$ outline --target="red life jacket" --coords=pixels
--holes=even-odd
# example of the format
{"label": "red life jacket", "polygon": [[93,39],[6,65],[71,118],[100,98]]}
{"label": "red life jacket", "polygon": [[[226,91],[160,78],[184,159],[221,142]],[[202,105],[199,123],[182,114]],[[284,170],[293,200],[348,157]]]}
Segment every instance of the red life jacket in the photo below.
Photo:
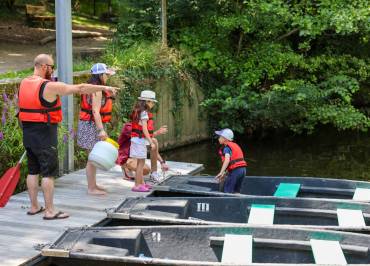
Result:
{"label": "red life jacket", "polygon": [[[132,121],[132,128],[131,137],[137,137],[142,138],[146,137],[144,135],[142,126],[137,122]],[[148,112],[149,119],[147,122],[147,127],[150,137],[153,137],[154,127],[154,125],[153,114]]]}
{"label": "red life jacket", "polygon": [[19,119],[24,122],[33,122],[54,123],[58,123],[62,121],[62,117],[61,102],[58,95],[55,105],[51,107],[47,107],[43,106],[40,100],[40,90],[43,83],[50,80],[42,78],[38,76],[34,75],[23,79],[20,85],[19,92]]}
{"label": "red life jacket", "polygon": [[220,148],[219,153],[219,154],[221,157],[223,163],[225,159],[225,155],[223,153],[223,148],[228,147],[231,149],[231,156],[229,164],[227,168],[227,169],[229,172],[234,169],[237,168],[242,167],[246,167],[247,165],[246,160],[245,162],[243,152],[239,145],[233,142],[228,142],[227,144]]}
{"label": "red life jacket", "polygon": [[[112,116],[112,112],[113,102],[114,98],[110,92],[107,92],[103,91],[102,94],[103,98],[101,107],[99,112],[103,123],[106,123],[110,121]],[[84,94],[82,95],[81,96],[81,107],[79,115],[79,119],[81,120],[88,121],[92,121],[93,119],[92,109],[92,105],[88,100],[88,95]]]}
{"label": "red life jacket", "polygon": [[124,124],[122,128],[121,133],[118,139],[119,148],[118,152],[119,154],[116,163],[122,166],[126,163],[129,158],[130,148],[131,142],[132,122],[128,122]]}

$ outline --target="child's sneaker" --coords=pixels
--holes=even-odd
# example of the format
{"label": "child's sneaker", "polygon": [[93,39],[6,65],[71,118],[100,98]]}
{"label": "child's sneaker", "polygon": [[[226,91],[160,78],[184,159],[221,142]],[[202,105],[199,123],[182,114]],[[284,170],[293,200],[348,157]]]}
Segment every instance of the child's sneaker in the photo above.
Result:
{"label": "child's sneaker", "polygon": [[137,185],[139,186],[134,186],[131,190],[135,192],[148,192],[151,190],[144,185]]}
{"label": "child's sneaker", "polygon": [[160,175],[159,176],[158,172],[152,172],[150,175],[150,180],[154,183],[159,183],[162,179]]}

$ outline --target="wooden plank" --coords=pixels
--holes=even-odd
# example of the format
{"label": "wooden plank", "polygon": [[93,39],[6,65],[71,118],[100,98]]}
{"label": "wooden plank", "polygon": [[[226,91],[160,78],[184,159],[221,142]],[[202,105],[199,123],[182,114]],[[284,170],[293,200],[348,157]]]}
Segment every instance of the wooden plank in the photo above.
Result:
{"label": "wooden plank", "polygon": [[366,225],[363,215],[362,211],[360,210],[341,209],[337,209],[337,214],[338,222],[339,226],[348,227],[365,227]]}
{"label": "wooden plank", "polygon": [[339,242],[337,241],[313,239],[310,240],[310,241],[314,257],[316,264],[337,265],[347,265],[347,262]]}
{"label": "wooden plank", "polygon": [[362,188],[356,188],[353,196],[353,200],[360,201],[370,201],[370,189]]}
{"label": "wooden plank", "polygon": [[252,235],[239,235],[225,234],[223,248],[221,263],[225,263],[238,264],[244,265],[252,263]]}
{"label": "wooden plank", "polygon": [[289,183],[280,183],[277,189],[274,194],[274,196],[279,197],[296,197],[299,191],[300,185],[301,184]]}
{"label": "wooden plank", "polygon": [[253,204],[252,204],[248,219],[248,224],[269,225],[273,225],[275,208],[275,205],[274,205]]}
{"label": "wooden plank", "polygon": [[[92,196],[87,194],[87,190],[85,170],[83,169],[56,179],[55,186],[54,202],[56,209],[68,212],[72,216],[67,219],[48,221],[42,219],[43,213],[34,216],[30,216],[25,213],[29,210],[30,203],[27,191],[12,196],[6,207],[1,209],[0,214],[0,250],[1,264],[11,266],[20,264],[36,256],[40,252],[34,249],[34,245],[54,242],[67,227],[78,227],[95,224],[106,217],[105,208],[117,207],[127,196],[143,196],[147,194],[143,193],[136,193],[131,191],[132,183],[122,179],[122,173],[119,167],[110,171],[98,171],[97,176],[98,183],[106,187],[109,193],[105,196]],[[202,168],[201,164],[195,164],[172,162],[168,162],[173,171],[184,174],[189,174]],[[40,205],[44,204],[43,195],[41,189],[38,198]],[[174,172],[170,172],[166,174],[169,175]]]}

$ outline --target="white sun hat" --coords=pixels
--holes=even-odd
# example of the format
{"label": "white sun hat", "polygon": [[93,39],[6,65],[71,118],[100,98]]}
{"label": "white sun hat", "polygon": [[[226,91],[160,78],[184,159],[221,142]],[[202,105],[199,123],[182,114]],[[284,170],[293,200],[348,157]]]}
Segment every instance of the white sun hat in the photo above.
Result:
{"label": "white sun hat", "polygon": [[157,102],[156,97],[156,95],[154,91],[148,90],[143,90],[145,91],[141,91],[140,97],[138,97],[139,100],[143,100]]}
{"label": "white sun hat", "polygon": [[108,68],[106,64],[102,63],[97,63],[93,65],[91,69],[91,74],[103,74],[114,75],[115,73],[116,72],[112,69]]}
{"label": "white sun hat", "polygon": [[215,131],[215,134],[221,136],[230,141],[232,141],[234,137],[234,134],[232,130],[228,128],[223,129],[218,131]]}

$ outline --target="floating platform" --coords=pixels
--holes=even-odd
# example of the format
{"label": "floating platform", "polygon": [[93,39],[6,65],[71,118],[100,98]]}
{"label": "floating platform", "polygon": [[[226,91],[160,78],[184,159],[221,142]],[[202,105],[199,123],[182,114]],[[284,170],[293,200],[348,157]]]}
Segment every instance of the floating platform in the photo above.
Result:
{"label": "floating platform", "polygon": [[[25,214],[29,209],[30,202],[27,191],[12,196],[6,207],[0,209],[0,256],[1,260],[0,265],[12,266],[18,265],[38,257],[41,248],[55,241],[68,227],[89,226],[95,225],[105,218],[107,209],[114,208],[120,205],[125,198],[129,196],[140,196],[148,194],[146,193],[139,193],[130,191],[134,183],[122,179],[122,173],[120,167],[116,167],[110,171],[98,171],[97,178],[97,183],[107,189],[108,194],[105,196],[93,196],[87,194],[87,187],[85,169],[80,170],[63,176],[55,180],[54,203],[57,210],[61,210],[70,214],[70,218],[61,220],[54,220],[48,221],[42,219],[43,213],[32,216]],[[190,174],[199,173],[204,167],[200,164],[174,162],[168,161],[171,171],[165,172],[165,178],[175,174]],[[39,191],[38,199],[40,204],[44,206],[43,193]]]}

